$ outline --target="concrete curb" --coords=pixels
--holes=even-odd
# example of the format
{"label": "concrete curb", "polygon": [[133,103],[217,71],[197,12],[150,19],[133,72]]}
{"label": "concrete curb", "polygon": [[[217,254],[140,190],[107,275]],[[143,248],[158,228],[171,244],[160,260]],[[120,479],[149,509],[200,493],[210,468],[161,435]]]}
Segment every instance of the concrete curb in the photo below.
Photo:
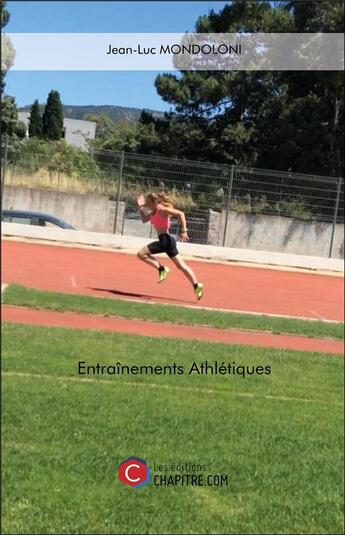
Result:
{"label": "concrete curb", "polygon": [[[208,260],[262,264],[268,266],[275,266],[344,273],[344,261],[340,259],[334,259],[272,252],[256,250],[240,249],[188,243],[179,243],[179,249],[183,255]],[[67,243],[78,245],[78,244],[122,250],[137,250],[147,244],[149,240],[145,238],[81,231],[74,231],[61,229],[47,228],[11,223],[2,223],[2,236],[29,238]]]}

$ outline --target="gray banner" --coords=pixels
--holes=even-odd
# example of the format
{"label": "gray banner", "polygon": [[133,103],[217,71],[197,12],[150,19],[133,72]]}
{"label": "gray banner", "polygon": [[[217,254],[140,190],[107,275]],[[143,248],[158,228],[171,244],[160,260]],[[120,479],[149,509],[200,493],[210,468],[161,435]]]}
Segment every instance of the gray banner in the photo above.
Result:
{"label": "gray banner", "polygon": [[35,33],[11,33],[2,39],[3,69],[10,67],[14,70],[97,70],[105,71],[128,70],[151,70],[155,71],[194,70],[202,71],[233,70],[276,70],[280,71],[315,70],[335,71],[344,69],[344,35],[339,33],[268,33],[245,34],[241,33],[213,34],[148,34],[52,33],[41,34]]}

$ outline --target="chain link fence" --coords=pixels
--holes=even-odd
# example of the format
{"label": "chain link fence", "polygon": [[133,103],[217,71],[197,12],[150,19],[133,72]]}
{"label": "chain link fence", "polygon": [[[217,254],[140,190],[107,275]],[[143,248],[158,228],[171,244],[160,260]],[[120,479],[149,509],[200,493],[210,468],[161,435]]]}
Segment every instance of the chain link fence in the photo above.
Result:
{"label": "chain link fence", "polygon": [[[157,156],[108,151],[93,151],[87,153],[66,148],[65,144],[53,144],[50,150],[42,150],[40,144],[22,144],[16,147],[6,143],[2,146],[2,196],[8,189],[3,206],[8,208],[34,209],[46,212],[43,192],[53,191],[61,194],[60,204],[67,207],[71,198],[82,212],[83,196],[93,196],[96,214],[99,198],[105,202],[99,209],[99,225],[92,223],[94,218],[89,204],[84,210],[79,223],[75,223],[76,228],[151,238],[155,235],[150,225],[142,225],[136,207],[136,197],[142,193],[165,191],[174,197],[177,207],[185,212],[188,224],[190,241],[194,243],[288,252],[332,257],[336,248],[336,256],[342,256],[344,245],[341,241],[344,219],[344,180],[340,178],[241,167],[175,159]],[[40,206],[27,203],[19,206],[13,199],[19,187],[40,190]],[[60,211],[58,202],[55,216],[73,219],[77,212]],[[171,232],[178,234],[177,222],[173,219]]]}

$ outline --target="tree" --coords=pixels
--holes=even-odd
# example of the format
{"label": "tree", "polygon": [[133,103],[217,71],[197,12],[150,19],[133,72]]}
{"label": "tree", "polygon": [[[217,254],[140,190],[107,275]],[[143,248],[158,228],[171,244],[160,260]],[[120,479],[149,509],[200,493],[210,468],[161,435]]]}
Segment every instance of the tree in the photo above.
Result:
{"label": "tree", "polygon": [[32,174],[39,172],[41,170],[47,170],[53,174],[63,174],[70,177],[75,177],[79,179],[86,178],[96,179],[100,177],[100,170],[94,159],[86,152],[70,145],[63,140],[55,141],[39,139],[34,137],[19,145],[16,155],[16,165],[18,170]]}
{"label": "tree", "polygon": [[302,0],[295,0],[286,2],[286,9],[293,10],[294,16],[294,31],[301,32],[318,32],[320,31],[329,33],[343,31],[344,25],[344,4],[343,0],[322,0],[318,1]]}
{"label": "tree", "polygon": [[26,128],[24,124],[18,120],[18,114],[17,107],[15,102],[15,98],[11,96],[4,96],[2,100],[1,121],[1,133],[7,135],[11,137],[16,137],[21,139],[25,137],[26,132]]}
{"label": "tree", "polygon": [[15,127],[15,133],[14,131],[15,136],[19,139],[23,139],[26,137],[27,129],[26,124],[22,121],[18,121]]}
{"label": "tree", "polygon": [[[2,95],[4,90],[5,84],[4,79],[7,71],[12,65],[15,53],[12,45],[9,39],[6,35],[2,35],[2,55],[1,62],[0,85],[0,94]],[[1,32],[2,34],[4,28],[7,24],[9,20],[10,15],[6,8],[6,0],[1,0],[1,20],[0,24]]]}
{"label": "tree", "polygon": [[1,29],[2,29],[6,26],[9,21],[10,15],[6,8],[6,0],[1,0]]}
{"label": "tree", "polygon": [[[169,73],[157,76],[155,83],[159,95],[174,108],[164,123],[154,120],[156,134],[160,137],[160,147],[164,154],[202,160],[321,174],[342,175],[344,166],[342,150],[344,106],[343,97],[343,78],[341,72],[303,71],[296,72],[234,71],[183,71],[178,75]],[[196,33],[257,32],[343,32],[344,3],[340,0],[314,1],[297,0],[276,2],[245,0],[234,0],[217,13],[213,11],[197,20],[195,29]]]}
{"label": "tree", "polygon": [[104,150],[122,151],[131,152],[135,152],[137,149],[139,144],[138,135],[138,125],[134,123],[121,122],[123,123],[117,123],[115,129],[103,138],[99,138],[92,142],[92,146],[97,149]]}
{"label": "tree", "polygon": [[44,138],[51,140],[60,140],[63,136],[63,107],[60,98],[59,92],[55,90],[51,90],[49,94],[43,115],[42,121],[43,125],[43,134]]}
{"label": "tree", "polygon": [[38,100],[36,99],[31,107],[30,113],[29,124],[29,137],[35,137],[42,138],[43,134],[43,127],[42,118],[41,114]]}
{"label": "tree", "polygon": [[84,115],[83,119],[87,121],[91,121],[97,123],[96,132],[96,139],[103,139],[113,134],[116,128],[115,122],[108,116],[105,113],[97,114],[88,113]]}

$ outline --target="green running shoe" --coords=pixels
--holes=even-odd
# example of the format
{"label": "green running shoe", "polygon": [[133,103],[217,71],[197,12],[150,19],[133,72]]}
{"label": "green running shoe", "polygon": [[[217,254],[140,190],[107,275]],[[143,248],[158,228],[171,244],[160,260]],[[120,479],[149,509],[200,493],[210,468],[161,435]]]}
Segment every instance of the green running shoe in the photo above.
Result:
{"label": "green running shoe", "polygon": [[204,285],[201,283],[197,283],[194,288],[194,291],[198,301],[203,297],[203,289]]}
{"label": "green running shoe", "polygon": [[169,268],[164,266],[165,267],[161,267],[163,268],[159,270],[159,278],[158,283],[159,283],[163,282],[166,278],[170,271],[170,269]]}

